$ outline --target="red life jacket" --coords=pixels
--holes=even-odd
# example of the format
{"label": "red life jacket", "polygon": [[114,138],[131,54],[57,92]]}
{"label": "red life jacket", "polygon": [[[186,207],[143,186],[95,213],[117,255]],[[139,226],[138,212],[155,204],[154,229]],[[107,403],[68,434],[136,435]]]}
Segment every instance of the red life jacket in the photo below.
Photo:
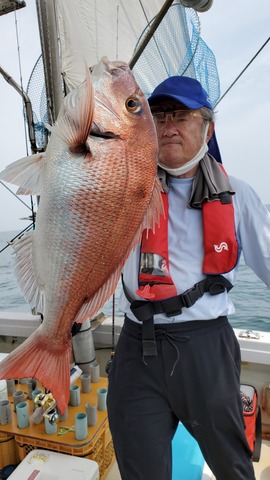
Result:
{"label": "red life jacket", "polygon": [[[235,229],[234,216],[234,208],[230,196],[230,203],[224,203],[219,199],[212,201],[204,201],[202,206],[203,222],[204,248],[204,258],[202,268],[202,272],[206,275],[219,275],[230,271],[236,266],[238,255],[238,246]],[[160,300],[172,297],[178,294],[169,272],[168,237],[168,212],[169,208],[168,199],[168,194],[163,193],[164,213],[160,220],[160,225],[156,227],[155,232],[145,230],[142,235],[139,280],[139,289],[135,292],[143,298],[149,300]]]}

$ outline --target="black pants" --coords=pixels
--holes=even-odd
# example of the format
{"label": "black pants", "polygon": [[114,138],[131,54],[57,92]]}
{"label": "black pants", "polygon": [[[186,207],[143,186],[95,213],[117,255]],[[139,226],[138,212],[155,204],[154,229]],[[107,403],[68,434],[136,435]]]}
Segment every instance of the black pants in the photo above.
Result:
{"label": "black pants", "polygon": [[172,480],[171,442],[180,420],[197,441],[206,461],[218,480],[255,480],[250,451],[245,437],[240,392],[240,351],[238,342],[226,317],[221,317],[215,320],[210,320],[155,326],[158,355],[153,357],[142,357],[141,325],[126,319],[119,339],[109,375],[108,406],[109,423],[114,443],[117,460],[122,480]]}

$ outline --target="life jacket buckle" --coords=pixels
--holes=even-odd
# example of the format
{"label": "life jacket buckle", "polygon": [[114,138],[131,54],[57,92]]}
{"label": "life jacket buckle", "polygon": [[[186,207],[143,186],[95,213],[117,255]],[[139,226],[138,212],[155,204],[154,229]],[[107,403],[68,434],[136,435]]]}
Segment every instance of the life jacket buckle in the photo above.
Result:
{"label": "life jacket buckle", "polygon": [[201,282],[198,282],[191,288],[182,293],[181,298],[185,307],[188,308],[189,308],[196,303],[197,300],[203,296],[204,292],[201,288]]}

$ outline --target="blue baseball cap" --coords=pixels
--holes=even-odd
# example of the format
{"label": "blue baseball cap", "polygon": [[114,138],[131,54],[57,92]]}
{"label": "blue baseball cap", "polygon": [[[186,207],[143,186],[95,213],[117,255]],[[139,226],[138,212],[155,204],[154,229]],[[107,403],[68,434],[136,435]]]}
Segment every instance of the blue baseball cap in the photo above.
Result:
{"label": "blue baseball cap", "polygon": [[198,108],[206,107],[213,110],[209,96],[202,86],[199,81],[193,78],[184,76],[171,76],[158,85],[154,90],[152,94],[148,99],[150,107],[157,105],[160,101],[168,99],[173,99],[183,104],[191,109],[200,109]]}

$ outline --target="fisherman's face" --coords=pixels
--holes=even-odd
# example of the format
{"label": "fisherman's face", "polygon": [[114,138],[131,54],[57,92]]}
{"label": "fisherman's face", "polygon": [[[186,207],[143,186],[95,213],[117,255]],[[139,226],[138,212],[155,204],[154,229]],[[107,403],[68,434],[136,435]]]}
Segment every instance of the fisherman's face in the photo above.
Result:
{"label": "fisherman's face", "polygon": [[[211,138],[214,127],[213,121],[207,124],[203,118],[200,110],[191,110],[182,104],[174,101],[164,101],[152,110],[157,132],[159,148],[159,161],[170,168],[176,168],[184,165],[189,161],[193,159],[200,149],[202,145],[205,128],[209,129],[208,130],[206,142]],[[195,174],[194,169],[184,176],[191,176]],[[197,170],[198,164],[195,168]]]}

